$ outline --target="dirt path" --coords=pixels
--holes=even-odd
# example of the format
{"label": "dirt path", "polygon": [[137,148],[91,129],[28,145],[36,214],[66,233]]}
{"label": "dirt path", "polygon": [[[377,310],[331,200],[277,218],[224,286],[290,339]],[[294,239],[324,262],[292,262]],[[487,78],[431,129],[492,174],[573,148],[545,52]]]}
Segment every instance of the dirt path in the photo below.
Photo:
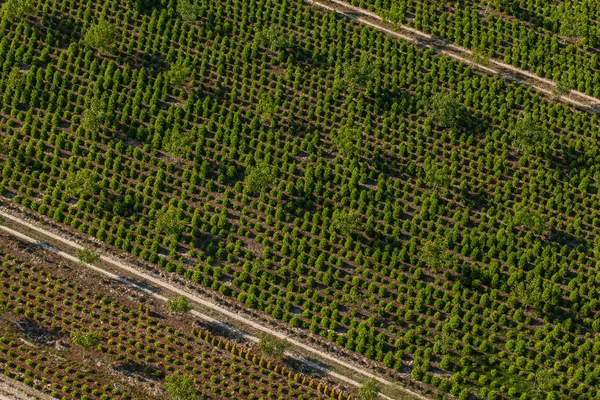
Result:
{"label": "dirt path", "polygon": [[[258,338],[243,332],[244,327],[249,327],[258,332],[266,333],[287,340],[293,348],[299,349],[304,353],[309,355],[311,359],[321,360],[357,374],[363,379],[374,378],[384,387],[384,391],[390,393],[403,393],[398,398],[404,398],[408,396],[425,400],[429,399],[408,389],[402,387],[353,364],[348,363],[332,354],[324,353],[290,337],[230,311],[208,300],[141,271],[112,257],[101,255],[100,260],[120,271],[125,271],[129,279],[94,265],[88,264],[82,264],[99,273],[103,274],[146,293],[162,301],[167,301],[168,297],[144,287],[146,283],[165,290],[174,295],[185,296],[193,302],[224,317],[229,321],[237,323],[235,327],[227,327],[250,340],[257,342]],[[53,239],[54,243],[59,243],[75,249],[84,249],[81,245],[47,230],[29,223],[21,218],[0,210],[0,215],[19,226],[18,231],[0,224],[0,229],[23,240],[34,243],[71,261],[79,263],[78,258],[62,250],[33,237],[29,230],[45,237]],[[340,381],[359,387],[361,383],[347,375],[336,372],[296,354],[288,352],[287,355],[302,361],[311,367],[319,370]],[[223,321],[196,310],[191,310],[194,315],[210,322],[217,322],[223,325]],[[394,400],[394,398],[380,393],[380,397],[389,400]]]}
{"label": "dirt path", "polygon": [[[466,48],[458,46],[450,42],[405,25],[393,25],[385,24],[380,16],[367,10],[353,6],[341,0],[304,0],[310,4],[331,11],[336,12],[358,22],[368,25],[392,36],[408,41],[425,48],[429,48],[439,53],[465,63],[470,64],[473,68],[490,74],[499,75],[505,79],[534,88],[545,95],[554,98],[555,83],[548,79],[540,77],[528,71],[523,70],[495,59],[490,59],[486,66],[473,61],[473,51]],[[600,99],[592,97],[578,91],[573,90],[569,93],[559,98],[563,101],[596,113],[600,112]]]}
{"label": "dirt path", "polygon": [[25,385],[20,382],[10,379],[2,374],[0,374],[0,400],[53,400],[52,398]]}

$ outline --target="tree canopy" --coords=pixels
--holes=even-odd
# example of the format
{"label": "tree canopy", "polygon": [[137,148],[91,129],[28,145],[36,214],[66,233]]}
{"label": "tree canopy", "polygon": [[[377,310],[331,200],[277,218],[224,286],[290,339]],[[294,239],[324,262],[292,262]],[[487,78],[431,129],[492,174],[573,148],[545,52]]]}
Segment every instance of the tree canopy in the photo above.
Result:
{"label": "tree canopy", "polygon": [[28,13],[32,12],[33,8],[33,0],[8,0],[1,6],[0,11],[3,19],[14,21],[21,19]]}
{"label": "tree canopy", "polygon": [[264,356],[276,359],[281,359],[283,356],[289,344],[286,340],[278,338],[272,335],[264,334],[259,337],[259,348]]}
{"label": "tree canopy", "polygon": [[441,92],[434,95],[427,103],[427,113],[434,121],[437,124],[444,128],[452,128],[461,126],[463,110],[462,106],[451,93],[445,93]]}
{"label": "tree canopy", "polygon": [[183,230],[184,226],[183,222],[180,218],[180,212],[176,209],[170,206],[169,208],[158,213],[155,220],[156,224],[156,228],[157,232],[168,235],[173,236],[177,236]]}
{"label": "tree canopy", "polygon": [[109,22],[105,20],[102,20],[89,28],[84,37],[85,43],[92,47],[98,48],[107,51],[112,50],[115,46],[120,34],[119,30]]}
{"label": "tree canopy", "polygon": [[261,193],[265,191],[273,181],[274,177],[270,167],[264,162],[260,162],[255,166],[251,166],[247,168],[244,181],[244,185],[246,189],[249,193]]}
{"label": "tree canopy", "polygon": [[165,378],[165,386],[167,391],[171,397],[172,400],[195,400],[198,395],[198,391],[195,386],[195,382],[193,377],[189,375],[184,375],[179,372],[175,372]]}
{"label": "tree canopy", "polygon": [[380,386],[377,381],[373,378],[369,378],[368,380],[364,382],[359,389],[358,396],[359,400],[372,400],[377,398],[381,390]]}

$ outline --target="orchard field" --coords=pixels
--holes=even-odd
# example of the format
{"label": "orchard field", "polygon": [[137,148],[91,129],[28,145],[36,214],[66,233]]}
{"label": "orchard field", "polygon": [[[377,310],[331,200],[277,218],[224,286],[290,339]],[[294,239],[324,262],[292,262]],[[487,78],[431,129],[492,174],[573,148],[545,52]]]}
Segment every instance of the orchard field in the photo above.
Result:
{"label": "orchard field", "polygon": [[[102,1],[49,0],[32,2],[32,9],[3,16],[0,35],[0,116],[1,204],[51,218],[60,226],[101,241],[106,251],[126,253],[220,297],[279,320],[329,351],[365,357],[379,373],[432,397],[451,396],[462,399],[600,399],[600,313],[598,301],[600,239],[598,117],[541,96],[532,89],[473,72],[470,67],[297,0]],[[595,44],[576,44],[587,64],[558,56],[543,75],[570,68],[578,89],[593,94],[598,78]],[[531,58],[539,49],[520,41],[518,55]],[[518,36],[508,25],[496,24],[506,41]],[[532,22],[519,13],[518,29],[529,30]],[[419,28],[441,29],[426,17]]]}

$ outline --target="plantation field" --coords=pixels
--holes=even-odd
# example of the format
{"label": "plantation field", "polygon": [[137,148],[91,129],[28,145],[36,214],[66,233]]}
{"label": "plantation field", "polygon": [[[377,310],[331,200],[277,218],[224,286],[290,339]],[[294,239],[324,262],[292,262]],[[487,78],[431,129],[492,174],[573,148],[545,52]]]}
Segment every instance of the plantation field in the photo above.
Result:
{"label": "plantation field", "polygon": [[599,195],[598,117],[540,97],[534,90],[504,82],[501,77],[476,75],[470,67],[295,0],[196,1],[197,9],[183,9],[174,2],[60,1],[37,2],[21,21],[3,20],[0,36],[1,81],[0,129],[1,201],[4,205],[24,207],[101,242],[107,251],[122,251],[231,301],[275,318],[339,354],[349,351],[370,361],[376,371],[430,396],[450,394],[459,398],[600,398],[600,312],[598,307]]}
{"label": "plantation field", "polygon": [[[210,325],[186,316],[172,314],[166,306],[113,280],[78,271],[82,266],[66,264],[57,256],[2,234],[2,265],[0,272],[2,322],[0,326],[0,357],[5,368],[4,374],[57,398],[98,399],[167,398],[163,379],[177,372],[195,377],[199,394],[196,398],[229,399],[234,395],[241,398],[310,399],[352,398],[318,376],[307,376],[281,362],[263,358],[251,344],[232,341],[209,332]],[[82,354],[82,350],[69,336],[81,332],[94,332],[101,338],[98,344]],[[42,253],[33,258],[31,252]]]}
{"label": "plantation field", "polygon": [[469,0],[458,2],[447,2],[432,0],[347,0],[350,4],[362,7],[377,13],[392,23],[405,24],[468,48],[476,52],[476,59],[481,60],[490,57],[529,71],[569,88],[600,98],[598,83],[600,79],[599,57],[600,53],[599,28],[600,3],[593,1],[523,1],[519,2],[504,0]]}

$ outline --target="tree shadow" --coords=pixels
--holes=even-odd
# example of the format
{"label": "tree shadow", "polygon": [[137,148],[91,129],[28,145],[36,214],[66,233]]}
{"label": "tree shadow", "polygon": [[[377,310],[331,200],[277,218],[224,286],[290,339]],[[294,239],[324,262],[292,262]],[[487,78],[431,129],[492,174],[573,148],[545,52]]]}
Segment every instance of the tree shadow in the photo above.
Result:
{"label": "tree shadow", "polygon": [[28,339],[38,344],[49,345],[53,344],[57,340],[62,336],[57,330],[50,329],[39,325],[34,321],[28,318],[24,318],[15,321],[14,323],[16,330]]}

